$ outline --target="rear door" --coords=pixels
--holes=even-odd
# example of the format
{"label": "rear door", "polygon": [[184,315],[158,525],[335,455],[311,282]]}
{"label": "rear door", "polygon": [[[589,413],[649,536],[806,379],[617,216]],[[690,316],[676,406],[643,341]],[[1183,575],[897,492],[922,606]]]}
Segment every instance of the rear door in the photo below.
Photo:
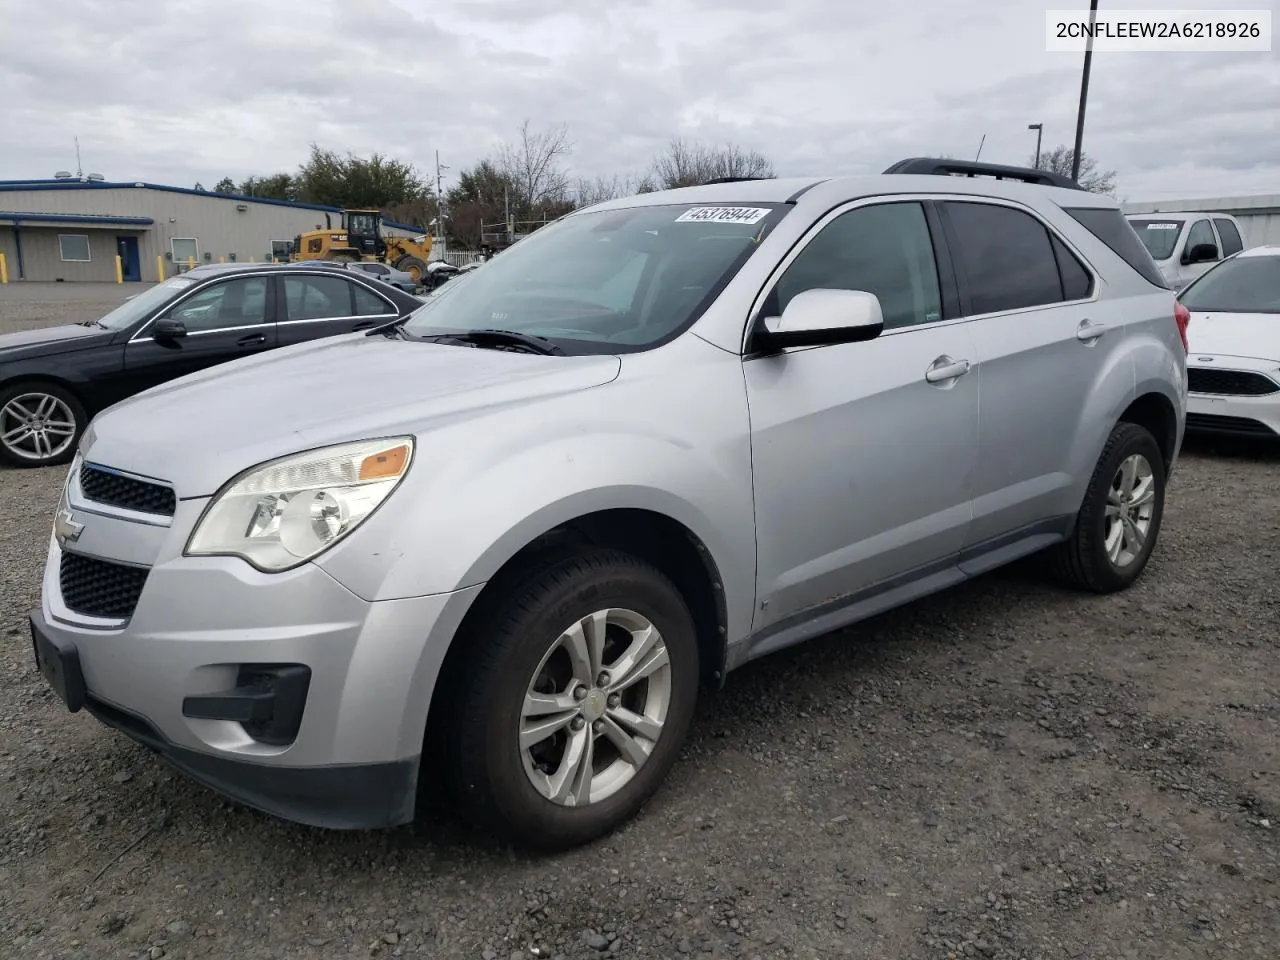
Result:
{"label": "rear door", "polygon": [[1227,218],[1214,218],[1214,222],[1220,241],[1220,256],[1225,259],[1243,250],[1244,246],[1243,240],[1234,222]]}
{"label": "rear door", "polygon": [[146,326],[126,344],[124,360],[125,396],[220,363],[259,353],[278,346],[270,282],[266,274],[216,280],[172,304],[160,316],[181,321],[187,331],[185,336],[170,340],[156,340],[152,335],[154,321]]}
{"label": "rear door", "polygon": [[291,273],[279,275],[279,310],[282,317],[278,325],[281,346],[367,329],[394,319],[399,313],[391,300],[376,291],[369,285],[336,273]]}
{"label": "rear door", "polygon": [[986,199],[947,200],[940,205],[955,258],[963,308],[968,317],[980,369],[979,434],[972,521],[965,543],[968,573],[996,561],[999,544],[1041,534],[1047,539],[1076,510],[1072,455],[1081,443],[1090,448],[1098,439],[1081,432],[1089,430],[1088,403],[1095,385],[1108,372],[1132,380],[1132,372],[1117,359],[1125,332],[1122,316],[1110,316],[1099,296],[1100,282],[1078,253],[1032,211],[1009,201]]}

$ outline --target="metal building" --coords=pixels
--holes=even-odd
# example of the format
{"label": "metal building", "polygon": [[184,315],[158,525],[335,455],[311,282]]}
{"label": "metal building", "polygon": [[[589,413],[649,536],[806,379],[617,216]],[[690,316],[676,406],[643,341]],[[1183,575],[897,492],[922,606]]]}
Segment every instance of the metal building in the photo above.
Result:
{"label": "metal building", "polygon": [[[233,195],[163,185],[66,178],[49,180],[0,181],[0,253],[4,254],[9,281],[116,281],[116,257],[120,256],[123,281],[153,281],[178,273],[191,263],[268,261],[286,254],[288,244],[302,231],[341,225],[340,208]],[[384,222],[384,231],[399,235],[420,235],[422,231],[406,225]]]}
{"label": "metal building", "polygon": [[1126,203],[1121,206],[1125,213],[1224,213],[1234,216],[1240,224],[1246,248],[1268,244],[1280,244],[1280,196],[1275,194],[1190,200],[1176,200]]}

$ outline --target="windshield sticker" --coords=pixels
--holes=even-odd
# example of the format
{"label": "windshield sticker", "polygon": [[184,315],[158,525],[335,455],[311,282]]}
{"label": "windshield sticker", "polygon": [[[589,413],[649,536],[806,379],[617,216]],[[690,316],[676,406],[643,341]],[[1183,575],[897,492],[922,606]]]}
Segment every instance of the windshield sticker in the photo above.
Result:
{"label": "windshield sticker", "polygon": [[1146,229],[1151,230],[1172,230],[1176,229],[1178,225],[1173,223],[1150,223],[1146,225]]}
{"label": "windshield sticker", "polygon": [[767,208],[739,207],[700,207],[687,210],[678,217],[675,222],[705,222],[752,225],[760,221],[771,211]]}

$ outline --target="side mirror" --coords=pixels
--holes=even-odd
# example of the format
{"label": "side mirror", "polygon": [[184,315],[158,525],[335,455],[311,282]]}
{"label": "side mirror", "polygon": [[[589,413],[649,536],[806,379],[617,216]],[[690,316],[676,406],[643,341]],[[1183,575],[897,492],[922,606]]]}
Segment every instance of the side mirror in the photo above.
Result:
{"label": "side mirror", "polygon": [[153,338],[157,340],[172,340],[187,336],[187,330],[183,322],[166,316],[156,321],[152,329]]}
{"label": "side mirror", "polygon": [[1219,257],[1217,245],[1213,243],[1200,243],[1190,248],[1184,256],[1183,260],[1184,264],[1191,264],[1214,261]]}
{"label": "side mirror", "polygon": [[781,317],[765,318],[752,337],[754,348],[769,352],[791,347],[814,346],[866,341],[877,338],[883,330],[882,310],[877,295],[868,292],[838,289],[811,289],[798,294],[789,301]]}

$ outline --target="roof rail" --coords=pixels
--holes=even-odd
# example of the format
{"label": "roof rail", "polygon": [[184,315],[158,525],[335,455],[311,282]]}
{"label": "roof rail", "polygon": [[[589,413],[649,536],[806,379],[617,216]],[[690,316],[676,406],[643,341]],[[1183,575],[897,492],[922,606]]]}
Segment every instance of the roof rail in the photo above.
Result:
{"label": "roof rail", "polygon": [[709,185],[714,184],[775,179],[775,177],[747,176],[728,176],[714,178],[704,181],[702,185]]}
{"label": "roof rail", "polygon": [[935,158],[908,158],[894,164],[885,170],[885,174],[962,175],[967,177],[986,176],[998,179],[1018,180],[1026,183],[1080,190],[1085,190],[1079,183],[1066,176],[1038,169],[980,162]]}

